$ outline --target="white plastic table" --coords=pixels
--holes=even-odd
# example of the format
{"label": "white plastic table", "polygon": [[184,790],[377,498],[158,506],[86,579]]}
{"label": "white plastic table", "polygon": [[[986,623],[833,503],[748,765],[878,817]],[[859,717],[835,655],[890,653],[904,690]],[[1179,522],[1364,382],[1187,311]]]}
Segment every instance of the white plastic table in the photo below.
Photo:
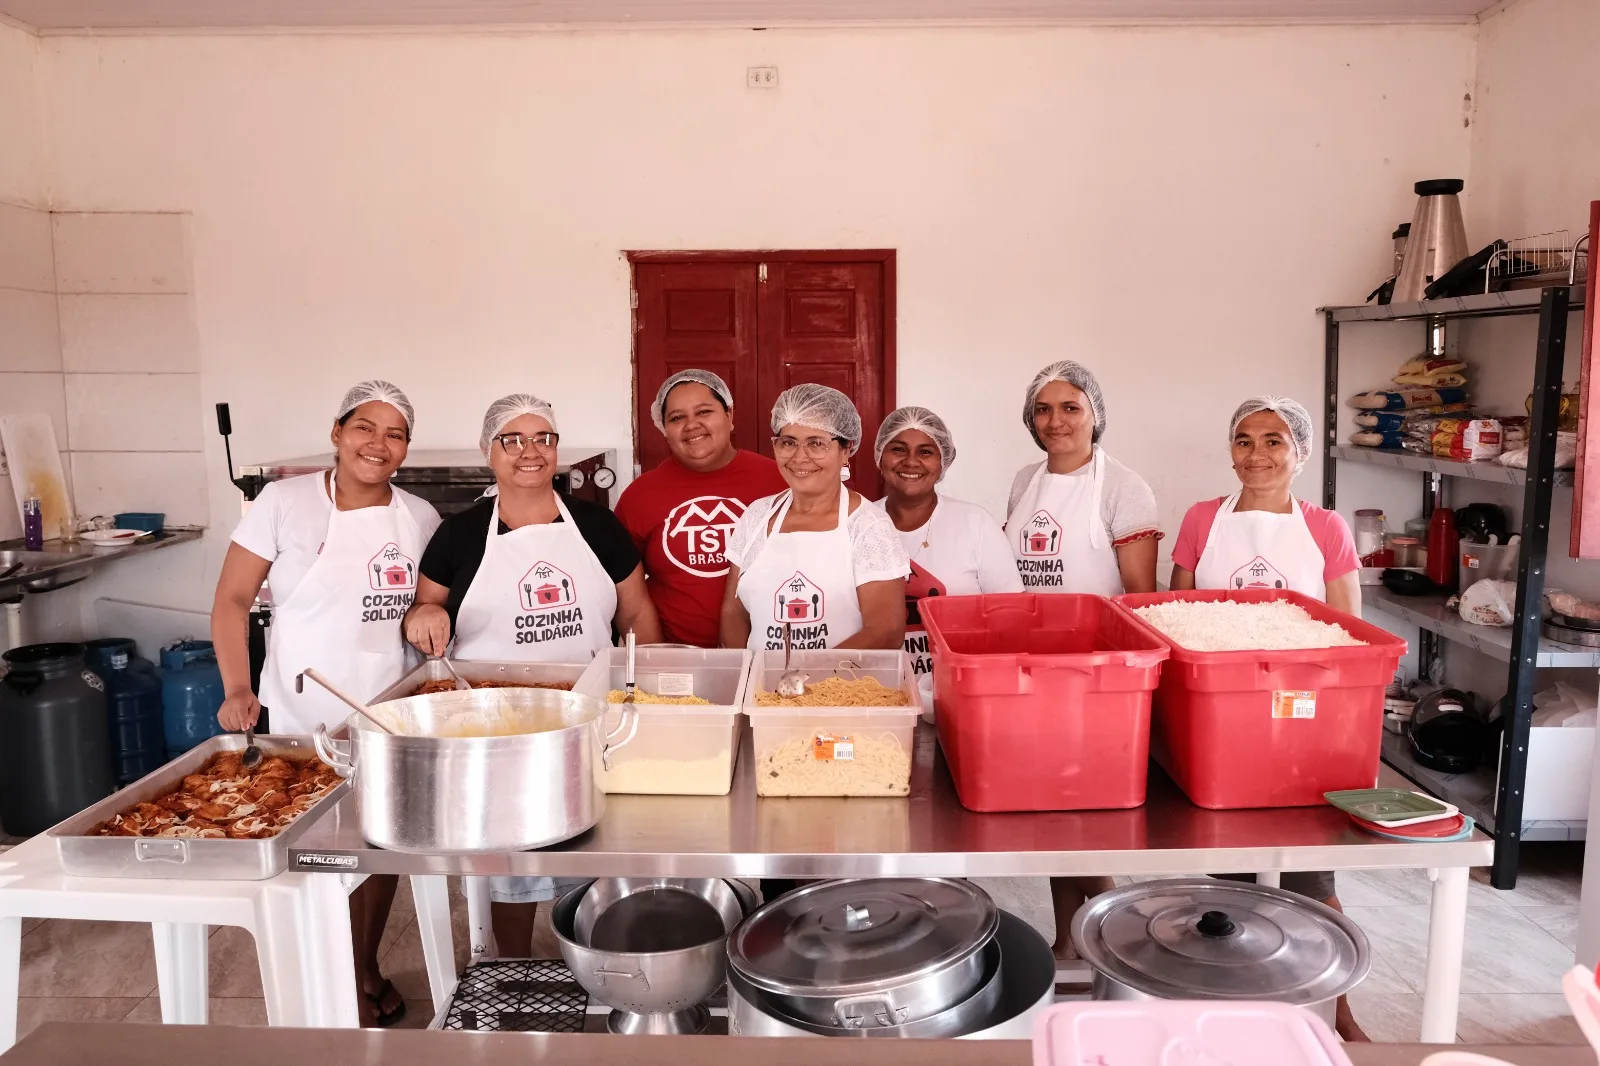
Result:
{"label": "white plastic table", "polygon": [[[359,1024],[347,895],[364,877],[285,873],[263,881],[204,881],[79,877],[62,873],[53,842],[40,836],[0,854],[0,1052],[15,1043],[20,971],[21,923],[26,918],[129,921],[151,923],[163,1023],[204,1024],[207,1019],[207,927],[228,924],[246,929],[255,939],[269,1024],[308,1027],[352,1027]],[[443,1006],[454,978],[445,878],[420,875],[412,879],[435,1007]]]}

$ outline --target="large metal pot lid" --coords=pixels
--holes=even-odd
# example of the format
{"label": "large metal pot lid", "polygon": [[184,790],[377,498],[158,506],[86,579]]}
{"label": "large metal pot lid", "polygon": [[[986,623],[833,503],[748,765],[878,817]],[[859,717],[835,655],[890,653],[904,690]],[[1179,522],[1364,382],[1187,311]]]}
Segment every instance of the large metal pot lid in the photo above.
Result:
{"label": "large metal pot lid", "polygon": [[797,997],[845,996],[903,984],[943,970],[979,953],[992,938],[998,925],[998,910],[986,893],[966,881],[950,879],[889,878],[827,881],[805,886],[763,906],[737,929],[727,943],[731,965],[751,983],[767,991]]}
{"label": "large metal pot lid", "polygon": [[1366,937],[1353,922],[1327,906],[1289,892],[1252,884],[1203,878],[1141,882],[1105,893],[1087,902],[1073,921],[1073,936],[1082,957],[1104,975],[1147,995],[1164,999],[1263,999],[1307,1005],[1343,994],[1365,977],[1371,965]]}

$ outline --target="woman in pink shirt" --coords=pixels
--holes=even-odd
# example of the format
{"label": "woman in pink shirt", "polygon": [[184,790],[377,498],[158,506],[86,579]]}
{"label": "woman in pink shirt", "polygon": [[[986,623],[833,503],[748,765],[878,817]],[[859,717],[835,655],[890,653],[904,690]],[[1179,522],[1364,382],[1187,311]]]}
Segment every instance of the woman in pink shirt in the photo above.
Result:
{"label": "woman in pink shirt", "polygon": [[[1292,399],[1268,396],[1249,399],[1235,410],[1230,429],[1232,464],[1242,486],[1232,496],[1195,503],[1184,517],[1174,547],[1170,589],[1290,589],[1325,601],[1331,607],[1359,616],[1361,606],[1358,559],[1350,529],[1340,515],[1294,498],[1289,487],[1311,455],[1314,427],[1309,411]],[[1341,910],[1331,872],[1284,872],[1280,886]],[[1353,1017],[1346,997],[1340,997],[1336,1007],[1336,1029],[1347,1041],[1366,1039]],[[1228,875],[1231,879],[1254,880],[1254,875]]]}
{"label": "woman in pink shirt", "polygon": [[1340,515],[1294,498],[1289,486],[1310,457],[1314,430],[1311,417],[1302,405],[1291,399],[1268,396],[1249,399],[1234,412],[1230,433],[1233,468],[1242,486],[1230,497],[1197,502],[1184,517],[1174,547],[1170,589],[1289,589],[1314,597],[1343,612],[1360,615],[1361,599],[1358,571],[1360,566],[1349,527]]}

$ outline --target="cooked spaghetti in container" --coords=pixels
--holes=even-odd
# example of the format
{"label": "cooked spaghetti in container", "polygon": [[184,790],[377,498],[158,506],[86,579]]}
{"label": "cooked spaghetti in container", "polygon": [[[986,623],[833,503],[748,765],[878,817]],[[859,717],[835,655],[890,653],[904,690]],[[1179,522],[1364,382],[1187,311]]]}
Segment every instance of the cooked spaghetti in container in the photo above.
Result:
{"label": "cooked spaghetti in container", "polygon": [[909,792],[913,732],[921,711],[911,661],[902,650],[807,650],[793,652],[793,668],[807,675],[805,696],[792,701],[775,695],[784,668],[782,652],[761,652],[753,666],[745,698],[745,713],[751,720],[757,794],[763,796],[906,796]]}
{"label": "cooked spaghetti in container", "polygon": [[[596,777],[606,794],[726,795],[730,790],[738,747],[741,706],[751,653],[743,649],[709,649],[641,646],[636,649],[634,706],[638,723],[634,739],[612,755],[609,768],[596,761]],[[627,650],[615,647],[597,655],[574,689],[616,704],[623,698]],[[620,708],[612,706],[605,727],[611,729],[620,721]]]}

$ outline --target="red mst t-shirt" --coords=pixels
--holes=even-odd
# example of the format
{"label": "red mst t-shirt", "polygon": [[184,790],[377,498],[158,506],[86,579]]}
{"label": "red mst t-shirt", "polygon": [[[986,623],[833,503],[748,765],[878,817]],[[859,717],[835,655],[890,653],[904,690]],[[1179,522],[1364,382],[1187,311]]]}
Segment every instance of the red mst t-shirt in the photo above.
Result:
{"label": "red mst t-shirt", "polygon": [[667,641],[715,648],[719,642],[719,619],[728,565],[723,553],[727,537],[750,502],[782,491],[787,487],[773,459],[740,449],[732,463],[713,473],[693,473],[670,455],[654,469],[638,477],[624,491],[614,511],[643,555],[648,587]]}

